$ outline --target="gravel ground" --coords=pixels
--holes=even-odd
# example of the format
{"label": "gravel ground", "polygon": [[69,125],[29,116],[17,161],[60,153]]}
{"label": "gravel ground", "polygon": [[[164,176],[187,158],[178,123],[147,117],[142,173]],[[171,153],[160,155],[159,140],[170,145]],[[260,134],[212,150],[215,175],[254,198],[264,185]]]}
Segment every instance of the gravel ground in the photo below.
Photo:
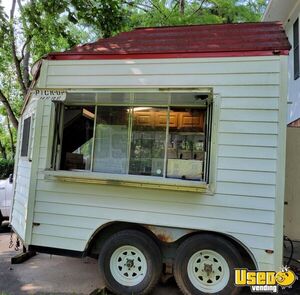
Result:
{"label": "gravel ground", "polygon": [[[81,294],[85,295],[94,294],[98,294],[95,290],[103,288],[103,284],[99,281],[96,260],[88,258],[83,259],[55,256],[44,254],[39,254],[27,261],[21,264],[15,265],[10,265],[10,259],[18,253],[13,249],[9,249],[8,245],[10,236],[10,230],[5,223],[0,229],[0,295],[46,294],[50,295],[55,294]],[[181,295],[173,279],[164,285],[159,284],[152,294],[156,295]],[[292,289],[284,292],[283,294],[289,294],[300,295],[300,284],[299,282],[294,285]],[[251,294],[249,289],[244,289],[242,295]]]}

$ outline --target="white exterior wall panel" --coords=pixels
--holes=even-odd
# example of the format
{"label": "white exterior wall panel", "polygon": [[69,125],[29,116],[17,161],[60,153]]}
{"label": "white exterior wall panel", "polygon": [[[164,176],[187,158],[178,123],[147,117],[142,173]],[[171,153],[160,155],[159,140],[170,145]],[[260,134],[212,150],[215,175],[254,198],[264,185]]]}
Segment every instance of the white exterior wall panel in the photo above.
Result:
{"label": "white exterior wall panel", "polygon": [[[16,150],[16,158],[17,160],[14,179],[15,179],[14,189],[14,193],[13,208],[11,216],[11,223],[13,227],[18,233],[22,240],[25,241],[25,235],[27,223],[27,216],[29,193],[31,177],[31,168],[32,164],[29,160],[30,155],[27,157],[20,157],[20,146]],[[35,113],[36,107],[36,101],[32,99],[28,105],[27,104],[26,110],[23,115],[23,118],[26,118],[30,116]],[[21,145],[22,136],[21,135],[21,131],[23,127],[23,121],[20,121],[18,136],[18,141]],[[35,124],[31,120],[31,132],[30,130],[31,137],[30,142],[32,141],[34,136],[35,130]]]}
{"label": "white exterior wall panel", "polygon": [[31,243],[35,245],[83,251],[89,238],[98,227],[110,221],[119,220],[139,223],[208,230],[225,233],[242,242],[255,256],[260,268],[274,269],[275,261],[274,254],[266,254],[265,249],[275,249],[276,224],[275,220],[276,198],[284,198],[277,194],[276,178],[278,171],[279,115],[280,93],[280,57],[246,57],[242,58],[176,59],[121,61],[44,61],[39,87],[75,89],[123,88],[198,87],[212,87],[216,97],[219,116],[214,118],[216,129],[213,139],[216,143],[215,154],[211,155],[216,161],[216,171],[210,171],[216,180],[216,186],[213,194],[174,191],[92,184],[64,182],[47,178],[43,173],[49,159],[51,138],[50,134],[53,111],[50,103],[45,105],[41,129],[42,133],[37,174],[36,200],[34,210],[34,222],[41,225],[33,227]]}

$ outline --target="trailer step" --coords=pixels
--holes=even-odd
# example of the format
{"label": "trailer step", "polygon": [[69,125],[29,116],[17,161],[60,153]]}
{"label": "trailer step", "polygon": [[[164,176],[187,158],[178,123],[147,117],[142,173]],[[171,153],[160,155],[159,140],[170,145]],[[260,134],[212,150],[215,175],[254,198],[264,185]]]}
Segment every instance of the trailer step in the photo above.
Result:
{"label": "trailer step", "polygon": [[11,264],[20,264],[28,260],[32,257],[36,255],[36,252],[32,251],[26,251],[28,252],[23,252],[11,258]]}

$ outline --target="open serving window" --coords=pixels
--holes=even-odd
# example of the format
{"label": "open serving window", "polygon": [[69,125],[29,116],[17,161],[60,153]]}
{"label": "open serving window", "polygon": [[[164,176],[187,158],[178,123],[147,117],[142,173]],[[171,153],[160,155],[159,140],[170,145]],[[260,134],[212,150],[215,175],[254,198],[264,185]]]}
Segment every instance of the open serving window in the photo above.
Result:
{"label": "open serving window", "polygon": [[56,170],[85,171],[118,175],[133,175],[138,182],[139,176],[194,181],[209,182],[210,140],[211,134],[212,100],[212,93],[210,89],[187,89],[183,90],[166,90],[143,92],[139,91],[125,92],[112,92],[106,91],[94,93],[68,93],[65,103],[56,103],[56,119],[52,163]]}

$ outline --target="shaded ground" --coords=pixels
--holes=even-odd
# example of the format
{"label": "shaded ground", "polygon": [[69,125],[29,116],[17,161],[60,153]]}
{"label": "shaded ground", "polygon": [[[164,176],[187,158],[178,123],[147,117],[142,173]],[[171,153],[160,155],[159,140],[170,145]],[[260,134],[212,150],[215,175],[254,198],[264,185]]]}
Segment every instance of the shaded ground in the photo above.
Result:
{"label": "shaded ground", "polygon": [[[0,295],[57,294],[81,294],[86,295],[91,294],[96,295],[95,290],[104,286],[99,282],[97,267],[97,261],[89,258],[81,259],[48,255],[44,254],[39,254],[22,264],[16,265],[11,265],[10,262],[11,257],[15,256],[18,252],[8,247],[10,234],[10,230],[6,224],[0,228]],[[155,295],[181,295],[174,281],[170,280],[167,284],[157,286],[153,293]],[[291,294],[296,295],[300,294],[300,282],[298,281],[291,290],[286,291],[282,294]],[[249,290],[245,288],[242,295],[251,294]]]}

